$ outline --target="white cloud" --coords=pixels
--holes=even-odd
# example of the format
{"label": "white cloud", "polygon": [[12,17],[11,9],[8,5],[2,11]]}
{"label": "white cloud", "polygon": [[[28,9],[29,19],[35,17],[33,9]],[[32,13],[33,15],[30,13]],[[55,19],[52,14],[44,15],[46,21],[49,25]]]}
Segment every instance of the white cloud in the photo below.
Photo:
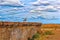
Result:
{"label": "white cloud", "polygon": [[57,12],[59,10],[54,6],[50,6],[52,5],[43,7],[37,6],[39,7],[32,9],[34,10],[29,11],[32,13],[33,12],[35,12],[33,13],[42,11],[45,12],[43,11],[48,12]]}
{"label": "white cloud", "polygon": [[46,11],[51,12],[55,12],[59,10],[54,6],[50,6],[52,5],[46,7]]}
{"label": "white cloud", "polygon": [[45,19],[51,20],[52,19],[56,19],[60,18],[60,17],[59,15],[58,17],[59,13],[58,14],[54,13],[56,14],[48,13],[44,13],[46,14],[41,14],[41,17]]}
{"label": "white cloud", "polygon": [[[35,8],[30,11],[30,12],[33,16],[30,17],[35,17],[36,18],[41,17],[45,19],[50,19],[48,20],[53,19],[55,19],[60,18],[60,12],[59,14],[60,6],[60,0],[38,0],[35,2],[30,3],[35,7]],[[45,5],[46,6],[41,6],[41,5]],[[48,5],[47,6],[47,4],[48,4]],[[36,14],[36,15],[35,16],[35,14]]]}
{"label": "white cloud", "polygon": [[42,17],[44,19],[50,20],[55,19],[59,19],[60,17],[60,13],[51,13],[47,12],[49,13],[45,12],[39,12],[41,13],[36,12],[38,13],[31,13],[32,16],[30,17],[39,18],[37,17]]}
{"label": "white cloud", "polygon": [[57,5],[55,4],[60,5],[60,0],[38,0],[34,2],[31,2],[31,4],[35,6],[39,6],[44,5],[44,6],[51,5]]}
{"label": "white cloud", "polygon": [[0,0],[0,5],[6,5],[17,6],[23,6],[24,4],[19,1],[21,0]]}
{"label": "white cloud", "polygon": [[32,2],[31,4],[36,6],[45,5],[49,5],[51,3],[48,1],[37,0],[36,2]]}
{"label": "white cloud", "polygon": [[[31,14],[35,16],[31,16],[32,17],[36,18],[41,17],[45,19],[50,19],[48,20],[60,18],[60,16],[57,15],[60,15],[60,13],[54,13],[59,11],[58,10],[55,6],[49,5],[50,6],[46,6],[42,7],[38,6],[30,11]],[[37,15],[35,15],[35,14],[36,14]]]}

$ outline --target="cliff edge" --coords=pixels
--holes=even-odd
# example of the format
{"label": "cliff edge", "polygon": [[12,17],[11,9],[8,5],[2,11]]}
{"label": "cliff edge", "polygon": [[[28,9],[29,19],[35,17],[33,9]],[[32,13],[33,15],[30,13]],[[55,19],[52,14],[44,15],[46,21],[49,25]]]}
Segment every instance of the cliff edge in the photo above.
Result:
{"label": "cliff edge", "polygon": [[40,31],[41,30],[39,30],[42,24],[41,23],[29,22],[0,22],[0,40],[28,40],[28,38],[30,38],[36,33]]}

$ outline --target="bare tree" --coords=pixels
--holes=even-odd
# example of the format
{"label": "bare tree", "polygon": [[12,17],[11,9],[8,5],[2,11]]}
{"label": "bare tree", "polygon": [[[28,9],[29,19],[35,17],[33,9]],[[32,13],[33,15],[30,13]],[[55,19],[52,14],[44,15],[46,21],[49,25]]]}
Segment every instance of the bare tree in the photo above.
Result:
{"label": "bare tree", "polygon": [[26,22],[27,20],[27,18],[24,18],[23,22]]}

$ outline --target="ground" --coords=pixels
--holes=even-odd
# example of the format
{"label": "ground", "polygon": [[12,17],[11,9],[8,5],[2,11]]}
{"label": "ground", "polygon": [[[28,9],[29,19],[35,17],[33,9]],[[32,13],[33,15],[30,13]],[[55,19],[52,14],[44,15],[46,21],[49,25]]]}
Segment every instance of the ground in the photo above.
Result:
{"label": "ground", "polygon": [[[6,23],[0,22],[0,40],[28,40],[28,38],[29,36],[32,40],[33,39],[32,36],[35,35],[36,37],[39,36],[39,37],[34,39],[35,40],[60,40],[60,24],[48,24],[34,23],[30,23],[32,22],[28,23],[30,22],[26,23],[25,22],[21,23],[17,23],[19,22],[15,23],[13,23],[9,22],[11,23],[7,22]],[[36,32],[37,34],[35,34]],[[38,30],[38,33],[37,32]],[[21,37],[22,37],[22,38],[21,39]]]}
{"label": "ground", "polygon": [[50,31],[54,33],[53,35],[43,35],[43,38],[41,35],[42,40],[60,40],[60,25],[58,24],[44,24],[41,29],[43,32],[48,31]]}

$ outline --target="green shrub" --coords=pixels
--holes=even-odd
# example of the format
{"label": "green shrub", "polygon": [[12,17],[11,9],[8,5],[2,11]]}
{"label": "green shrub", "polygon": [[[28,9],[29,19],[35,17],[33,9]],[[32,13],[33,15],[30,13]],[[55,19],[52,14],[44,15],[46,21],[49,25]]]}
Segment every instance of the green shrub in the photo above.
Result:
{"label": "green shrub", "polygon": [[35,33],[37,34],[34,34],[31,40],[33,40],[39,38],[40,34],[39,33]]}
{"label": "green shrub", "polygon": [[55,34],[51,31],[47,31],[43,33],[45,34],[43,35],[51,35]]}

